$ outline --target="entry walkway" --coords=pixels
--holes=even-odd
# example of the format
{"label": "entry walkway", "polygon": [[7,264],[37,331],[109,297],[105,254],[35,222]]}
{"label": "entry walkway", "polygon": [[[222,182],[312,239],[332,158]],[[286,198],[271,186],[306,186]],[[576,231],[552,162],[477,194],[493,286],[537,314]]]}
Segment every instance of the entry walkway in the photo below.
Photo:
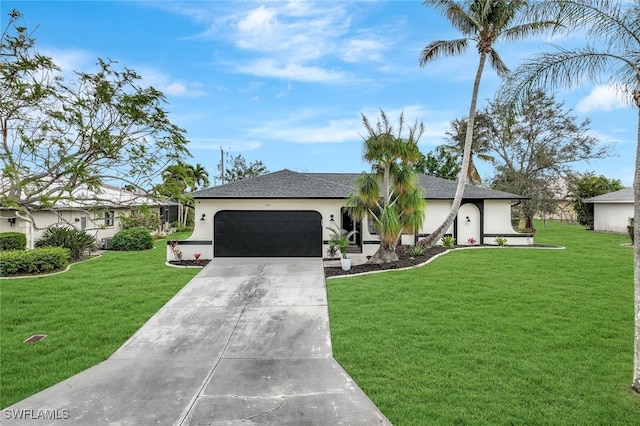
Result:
{"label": "entry walkway", "polygon": [[[106,361],[1,411],[1,424],[19,424],[140,425],[390,425],[388,421],[335,360],[332,355],[323,265],[321,259],[296,258],[217,258],[206,267]],[[46,422],[47,417],[58,418]],[[17,416],[28,417],[18,421]]]}

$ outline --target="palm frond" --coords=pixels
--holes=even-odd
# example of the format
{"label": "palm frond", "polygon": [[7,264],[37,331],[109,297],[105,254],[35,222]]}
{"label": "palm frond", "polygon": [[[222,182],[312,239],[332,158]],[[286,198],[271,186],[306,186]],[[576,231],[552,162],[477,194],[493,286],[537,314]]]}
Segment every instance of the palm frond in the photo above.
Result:
{"label": "palm frond", "polygon": [[491,49],[488,56],[489,58],[489,62],[492,68],[497,73],[499,77],[503,78],[507,77],[510,72],[506,65],[502,60],[497,52],[493,49]]}
{"label": "palm frond", "polygon": [[[380,187],[378,177],[374,174],[362,173],[355,181],[357,192],[358,204],[365,206],[368,210],[379,204],[380,194]],[[352,208],[356,206],[348,206]]]}
{"label": "palm frond", "polygon": [[[535,56],[521,65],[508,79],[501,88],[500,93],[501,97],[508,100],[521,98],[525,94],[548,87],[554,90],[561,87],[571,89],[579,85],[584,78],[595,83],[600,83],[614,63],[619,62],[623,68],[628,67],[632,69],[637,66],[630,62],[628,58],[622,57],[611,53],[603,52],[589,47],[570,51],[559,48],[557,52],[544,53]],[[609,83],[633,89],[637,86],[637,76],[632,73],[619,73],[615,79],[616,75],[611,76]]]}
{"label": "palm frond", "polygon": [[548,20],[549,21],[538,21],[517,25],[506,29],[500,34],[500,38],[506,41],[517,41],[530,36],[541,35],[550,30],[554,31],[559,29],[561,26],[560,22]]}
{"label": "palm frond", "polygon": [[439,40],[429,43],[422,51],[420,55],[420,66],[424,66],[426,63],[435,59],[459,55],[465,52],[469,47],[469,39],[466,38],[462,39],[452,40],[448,41],[444,40]]}

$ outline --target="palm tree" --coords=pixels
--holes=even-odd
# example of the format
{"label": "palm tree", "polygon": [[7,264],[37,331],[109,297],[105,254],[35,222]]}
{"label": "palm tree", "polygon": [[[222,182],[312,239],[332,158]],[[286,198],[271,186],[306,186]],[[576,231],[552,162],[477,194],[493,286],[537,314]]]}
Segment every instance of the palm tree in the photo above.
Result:
{"label": "palm tree", "polygon": [[424,130],[423,124],[410,126],[406,138],[402,134],[405,127],[403,115],[400,115],[397,132],[391,125],[385,113],[381,110],[381,117],[374,127],[363,114],[363,124],[369,136],[364,141],[364,159],[372,165],[373,173],[362,173],[356,180],[357,192],[350,196],[347,203],[353,217],[359,220],[366,218],[373,223],[380,237],[380,247],[367,263],[387,263],[397,261],[398,259],[395,249],[403,231],[414,233],[420,228],[424,219],[425,202],[420,189],[417,185],[417,178],[412,164],[422,157],[418,147],[418,142]]}
{"label": "palm tree", "polygon": [[424,66],[437,58],[459,55],[468,49],[471,42],[475,42],[479,55],[479,61],[474,80],[467,122],[467,128],[462,158],[461,169],[451,210],[443,223],[422,242],[427,246],[431,246],[438,242],[452,224],[460,206],[469,169],[478,92],[484,67],[487,60],[500,77],[505,77],[510,72],[492,45],[499,40],[517,40],[529,35],[540,34],[548,29],[557,27],[557,23],[550,21],[518,22],[527,16],[528,4],[527,0],[477,0],[457,2],[453,0],[425,0],[424,4],[439,11],[450,21],[451,25],[460,31],[463,37],[459,39],[446,41],[440,40],[432,42],[423,49],[420,56],[420,65]]}
{"label": "palm tree", "polygon": [[185,227],[187,220],[187,207],[192,199],[185,194],[187,188],[195,188],[195,183],[192,171],[193,166],[187,164],[180,161],[178,163],[168,166],[162,173],[163,182],[161,186],[161,193],[176,200],[178,204],[178,222]]}
{"label": "palm tree", "polygon": [[[556,13],[560,22],[570,30],[586,30],[587,47],[569,50],[557,47],[557,51],[536,55],[518,68],[504,86],[501,95],[511,99],[517,98],[531,91],[547,87],[553,88],[562,87],[570,88],[578,86],[584,79],[596,83],[603,76],[638,109],[638,125],[634,186],[634,216],[640,218],[640,2],[625,3],[617,1],[601,0],[550,0],[541,5],[548,11]],[[640,394],[640,227],[636,226],[634,230],[634,283],[635,305],[635,345],[632,387]]]}
{"label": "palm tree", "polygon": [[[474,161],[474,157],[478,158],[484,161],[492,163],[495,161],[494,157],[488,154],[489,150],[487,142],[487,136],[480,133],[482,129],[478,125],[480,120],[487,120],[487,117],[483,114],[478,113],[474,122],[474,132],[466,178],[472,185],[480,185],[482,181]],[[459,158],[463,156],[468,119],[464,118],[462,119],[456,119],[451,122],[451,130],[446,133],[451,143],[439,146]]]}
{"label": "palm tree", "polygon": [[200,184],[202,188],[210,185],[209,174],[203,166],[199,162],[195,166],[189,165],[190,170],[189,172],[193,180],[193,184],[190,190],[195,191],[198,187]]}

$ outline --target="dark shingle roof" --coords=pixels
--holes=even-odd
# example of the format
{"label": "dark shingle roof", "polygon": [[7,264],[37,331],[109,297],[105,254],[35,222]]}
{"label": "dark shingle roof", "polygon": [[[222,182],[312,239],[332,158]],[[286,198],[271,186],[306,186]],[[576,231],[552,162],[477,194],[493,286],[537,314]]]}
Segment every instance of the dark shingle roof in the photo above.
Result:
{"label": "dark shingle roof", "polygon": [[[346,198],[355,191],[354,181],[360,173],[298,173],[286,169],[280,171],[267,174],[198,191],[192,192],[193,198],[274,198],[293,199],[297,198],[328,199],[342,199]],[[419,183],[427,199],[453,199],[457,182],[431,176],[419,175]],[[526,199],[527,197],[470,185],[466,185],[464,195],[465,199]]]}

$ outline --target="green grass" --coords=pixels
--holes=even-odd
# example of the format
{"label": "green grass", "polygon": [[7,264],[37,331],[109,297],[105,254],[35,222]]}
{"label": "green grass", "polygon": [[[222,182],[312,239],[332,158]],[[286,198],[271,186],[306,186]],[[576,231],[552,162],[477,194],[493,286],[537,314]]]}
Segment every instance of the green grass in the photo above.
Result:
{"label": "green grass", "polygon": [[488,424],[585,425],[597,424],[640,425],[640,396],[630,390],[633,362],[633,256],[631,248],[621,246],[629,237],[589,232],[578,226],[550,223],[545,230],[539,222],[535,242],[563,245],[566,250],[549,250],[506,248],[461,250],[450,253],[421,268],[327,281],[334,355],[394,425]]}
{"label": "green grass", "polygon": [[[197,273],[199,269],[179,269],[165,266],[166,254],[166,240],[157,240],[155,250],[139,252],[108,252],[99,258],[72,266],[68,272],[59,275],[26,279],[4,280],[0,283],[0,407],[5,407],[63,380],[106,359]],[[34,334],[47,334],[47,338],[37,343],[23,344],[23,340]]]}

